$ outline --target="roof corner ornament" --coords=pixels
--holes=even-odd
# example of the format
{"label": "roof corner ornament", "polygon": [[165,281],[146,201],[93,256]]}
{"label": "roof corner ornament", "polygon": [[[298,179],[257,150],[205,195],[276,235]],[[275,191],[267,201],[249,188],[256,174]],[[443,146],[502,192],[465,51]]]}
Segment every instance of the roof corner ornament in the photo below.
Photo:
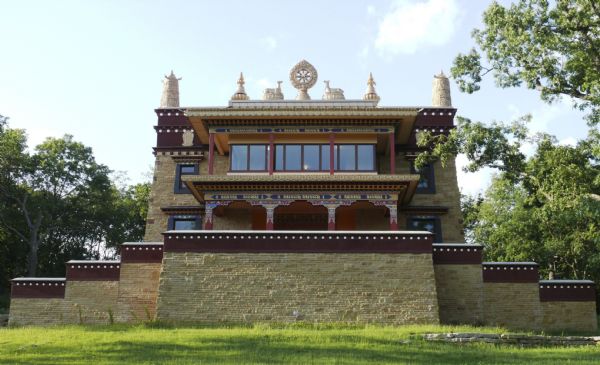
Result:
{"label": "roof corner ornament", "polygon": [[307,92],[308,89],[314,86],[318,78],[318,74],[316,69],[310,63],[305,60],[301,60],[291,69],[290,74],[290,80],[292,84],[295,88],[299,90],[296,100],[310,100],[310,97]]}
{"label": "roof corner ornament", "polygon": [[244,79],[243,74],[244,73],[240,72],[240,76],[237,82],[238,86],[236,92],[232,95],[231,100],[249,100],[249,98],[245,91],[244,85],[245,83]]}
{"label": "roof corner ornament", "polygon": [[380,98],[375,89],[376,82],[375,82],[373,78],[372,73],[370,73],[369,76],[367,83],[367,88],[363,97],[363,100],[366,100],[379,102]]}
{"label": "roof corner ornament", "polygon": [[443,70],[441,70],[440,74],[434,76],[432,88],[432,106],[437,107],[452,107],[451,102],[451,98],[449,78],[444,74]]}
{"label": "roof corner ornament", "polygon": [[183,78],[177,78],[172,69],[169,76],[164,75],[163,85],[163,89],[160,104],[160,108],[179,108],[179,87],[178,82]]}
{"label": "roof corner ornament", "polygon": [[326,86],[325,85],[325,90],[322,99],[325,100],[345,100],[344,93],[344,91],[340,88],[330,88],[330,84],[329,86],[330,81],[329,80],[325,80],[324,82]]}
{"label": "roof corner ornament", "polygon": [[281,88],[282,81],[277,81],[277,88],[266,88],[264,91],[263,96],[263,100],[283,100],[284,98]]}

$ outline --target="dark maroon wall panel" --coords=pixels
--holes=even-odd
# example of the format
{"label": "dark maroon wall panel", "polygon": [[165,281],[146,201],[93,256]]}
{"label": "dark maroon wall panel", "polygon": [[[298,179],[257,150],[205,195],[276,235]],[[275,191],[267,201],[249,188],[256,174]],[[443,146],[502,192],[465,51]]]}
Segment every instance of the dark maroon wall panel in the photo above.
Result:
{"label": "dark maroon wall panel", "polygon": [[14,298],[64,298],[65,292],[65,280],[33,280],[29,281],[21,280],[12,280],[11,297]]}
{"label": "dark maroon wall panel", "polygon": [[539,278],[538,269],[538,265],[534,263],[483,263],[483,281],[486,282],[511,283],[538,283]]}
{"label": "dark maroon wall panel", "polygon": [[120,273],[120,262],[112,261],[107,261],[103,262],[99,261],[90,261],[86,262],[68,262],[66,265],[67,268],[66,273],[66,278],[70,281],[118,281]]}
{"label": "dark maroon wall panel", "polygon": [[482,251],[483,247],[478,245],[455,245],[433,244],[433,261],[435,265],[448,264],[482,264]]}
{"label": "dark maroon wall panel", "polygon": [[291,233],[285,231],[242,233],[231,231],[215,231],[181,232],[171,231],[164,234],[165,252],[234,252],[259,253],[263,252],[282,253],[431,253],[433,236],[428,233],[336,233],[327,231],[306,233],[295,232]]}
{"label": "dark maroon wall panel", "polygon": [[126,245],[121,245],[121,263],[161,263],[163,255],[163,245],[153,245],[145,244],[133,245],[130,244]]}
{"label": "dark maroon wall panel", "polygon": [[594,282],[568,281],[542,281],[540,284],[540,301],[544,302],[557,301],[596,301],[596,294]]}

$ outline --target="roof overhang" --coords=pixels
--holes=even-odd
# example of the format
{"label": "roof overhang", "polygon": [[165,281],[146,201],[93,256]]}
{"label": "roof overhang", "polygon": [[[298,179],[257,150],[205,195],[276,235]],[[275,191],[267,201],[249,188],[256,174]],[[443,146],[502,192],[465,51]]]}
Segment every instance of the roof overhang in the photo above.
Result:
{"label": "roof overhang", "polygon": [[[371,193],[388,194],[401,205],[409,203],[416,189],[420,176],[416,174],[396,175],[304,175],[298,174],[252,175],[240,174],[238,175],[186,175],[181,177],[198,201],[202,203],[221,197],[225,200],[244,200],[247,193],[251,193],[258,199],[264,199],[279,193],[309,193],[317,199],[337,199],[335,193],[349,193],[357,200],[362,200],[361,196],[365,196]],[[330,198],[323,198],[326,194]]]}

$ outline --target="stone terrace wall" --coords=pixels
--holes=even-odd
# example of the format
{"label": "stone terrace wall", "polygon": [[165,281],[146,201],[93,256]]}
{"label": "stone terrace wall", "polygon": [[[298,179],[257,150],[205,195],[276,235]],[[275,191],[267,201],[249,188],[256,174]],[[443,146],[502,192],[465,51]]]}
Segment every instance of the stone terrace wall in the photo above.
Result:
{"label": "stone terrace wall", "polygon": [[17,278],[12,281],[12,288],[9,318],[9,326],[28,325],[52,325],[64,323],[64,314],[67,308],[64,298],[66,282],[64,278],[54,278],[50,279],[38,278]]}
{"label": "stone terrace wall", "polygon": [[163,243],[124,243],[121,248],[121,263],[116,320],[119,322],[134,322],[151,320],[155,318],[159,278],[162,265],[163,247]]}
{"label": "stone terrace wall", "polygon": [[[307,321],[403,324],[410,323],[439,323],[436,291],[431,254],[431,234],[417,233],[409,243],[408,236],[403,242],[401,233],[368,234],[347,232],[289,233],[284,232],[240,233],[228,231],[214,231],[196,235],[181,235],[175,232],[168,232],[165,237],[165,248],[158,300],[157,319],[178,322],[248,322],[263,321],[288,322],[302,319]],[[375,253],[362,253],[368,249]]]}
{"label": "stone terrace wall", "polygon": [[549,331],[571,330],[578,331],[597,331],[596,296],[594,284],[592,281],[580,280],[547,280],[540,282],[540,297],[543,314],[543,329]]}
{"label": "stone terrace wall", "polygon": [[483,285],[481,264],[482,260],[482,246],[469,244],[433,244],[433,258],[440,315],[440,322],[446,324],[471,324],[475,325],[483,323]]}
{"label": "stone terrace wall", "polygon": [[484,320],[486,325],[503,326],[516,329],[537,330],[541,329],[542,323],[542,310],[539,297],[538,274],[538,265],[534,263],[483,263],[484,297]]}

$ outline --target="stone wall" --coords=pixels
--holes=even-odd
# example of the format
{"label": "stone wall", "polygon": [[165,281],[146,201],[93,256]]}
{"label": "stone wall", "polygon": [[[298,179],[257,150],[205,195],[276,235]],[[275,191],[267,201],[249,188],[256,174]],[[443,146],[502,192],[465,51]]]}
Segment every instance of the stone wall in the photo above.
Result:
{"label": "stone wall", "polygon": [[115,315],[117,311],[117,301],[119,281],[67,281],[65,294],[66,310],[64,314],[65,323],[104,324],[108,324],[115,319]]}
{"label": "stone wall", "polygon": [[438,265],[437,263],[434,267],[440,315],[440,322],[446,324],[468,324],[479,325],[483,323],[483,286],[481,264]]}
{"label": "stone wall", "polygon": [[116,320],[119,322],[132,322],[152,320],[155,316],[158,291],[158,283],[162,264],[160,263],[122,263],[121,268],[118,294],[117,305],[117,313]]}
{"label": "stone wall", "polygon": [[486,325],[507,327],[515,329],[538,330],[542,328],[542,310],[539,299],[539,289],[537,283],[512,283],[485,282],[483,295],[484,321]]}
{"label": "stone wall", "polygon": [[67,323],[65,318],[65,314],[70,309],[67,302],[62,298],[11,298],[9,317],[9,326],[36,325],[42,326],[63,324]]}
{"label": "stone wall", "polygon": [[434,324],[439,322],[435,282],[431,254],[423,254],[263,253],[193,253],[165,252],[160,282],[157,316],[158,320],[181,322],[248,322],[263,321],[286,322],[298,320],[329,322],[384,323],[390,324],[429,323]]}
{"label": "stone wall", "polygon": [[584,301],[580,302],[574,301],[555,301],[553,302],[542,302],[541,307],[543,314],[543,319],[542,326],[544,330],[549,331],[571,330],[572,331],[597,331],[597,322],[596,305],[595,301]]}

